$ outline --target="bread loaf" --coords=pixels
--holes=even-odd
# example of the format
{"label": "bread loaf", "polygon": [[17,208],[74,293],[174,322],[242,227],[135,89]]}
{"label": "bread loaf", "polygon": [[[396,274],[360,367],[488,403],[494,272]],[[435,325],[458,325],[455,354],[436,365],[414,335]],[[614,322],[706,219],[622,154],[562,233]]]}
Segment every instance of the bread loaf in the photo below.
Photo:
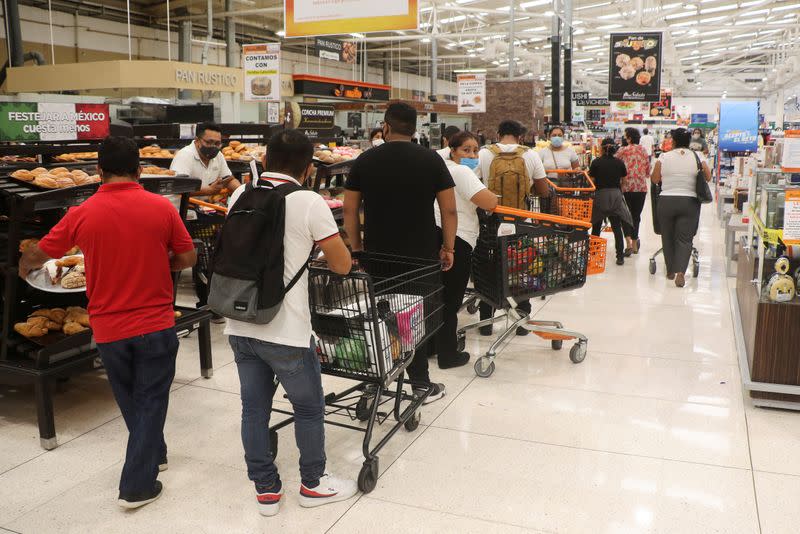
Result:
{"label": "bread loaf", "polygon": [[272,82],[270,77],[260,76],[261,77],[256,77],[251,80],[251,91],[253,95],[260,96],[269,96],[272,92]]}

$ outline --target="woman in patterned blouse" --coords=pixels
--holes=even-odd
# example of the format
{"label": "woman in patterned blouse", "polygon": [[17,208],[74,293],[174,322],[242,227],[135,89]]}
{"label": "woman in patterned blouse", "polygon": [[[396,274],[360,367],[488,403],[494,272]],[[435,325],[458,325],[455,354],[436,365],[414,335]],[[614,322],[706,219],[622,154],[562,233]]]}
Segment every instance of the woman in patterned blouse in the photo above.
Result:
{"label": "woman in patterned blouse", "polygon": [[625,256],[629,256],[633,253],[638,253],[640,246],[639,231],[641,216],[646,198],[648,186],[648,180],[650,173],[650,159],[645,148],[639,144],[641,135],[638,129],[629,127],[625,129],[625,138],[628,144],[617,151],[616,156],[624,162],[627,169],[627,176],[623,179],[621,187],[633,220],[633,226],[627,229],[627,247],[625,251]]}

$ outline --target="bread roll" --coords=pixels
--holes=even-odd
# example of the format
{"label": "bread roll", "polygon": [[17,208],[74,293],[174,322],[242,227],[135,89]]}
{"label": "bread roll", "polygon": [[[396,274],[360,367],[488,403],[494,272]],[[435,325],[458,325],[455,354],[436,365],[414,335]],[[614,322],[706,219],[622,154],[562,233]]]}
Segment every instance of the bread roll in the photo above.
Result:
{"label": "bread roll", "polygon": [[240,141],[236,140],[233,140],[229,142],[229,147],[233,149],[235,149],[241,145],[242,144]]}
{"label": "bread roll", "polygon": [[253,95],[260,96],[269,96],[272,92],[272,82],[270,77],[260,76],[261,77],[256,77],[251,80],[251,91]]}
{"label": "bread roll", "polygon": [[30,171],[33,174],[39,176],[37,175],[46,174],[48,170],[42,167],[38,167]]}
{"label": "bread roll", "polygon": [[14,326],[14,330],[21,335],[30,338],[41,337],[47,334],[48,332],[47,328],[43,325],[36,325],[27,322],[23,323],[16,323]]}
{"label": "bread roll", "polygon": [[64,324],[63,329],[63,333],[67,335],[71,335],[79,333],[83,331],[87,330],[87,328],[80,324],[73,321],[71,321]]}
{"label": "bread roll", "polygon": [[56,180],[48,175],[39,175],[34,179],[32,183],[40,187],[48,189],[57,189],[58,187]]}
{"label": "bread roll", "polygon": [[74,289],[81,288],[86,286],[86,279],[84,274],[80,272],[76,271],[71,271],[63,277],[61,281],[61,284],[64,289]]}
{"label": "bread roll", "polygon": [[54,175],[68,174],[70,173],[69,169],[68,169],[64,167],[58,167],[49,171],[49,174]]}
{"label": "bread roll", "polygon": [[62,174],[56,179],[57,187],[60,188],[74,187],[76,185],[73,179],[67,175]]}
{"label": "bread roll", "polygon": [[21,169],[11,173],[11,176],[17,179],[25,181],[32,181],[36,176],[30,171]]}

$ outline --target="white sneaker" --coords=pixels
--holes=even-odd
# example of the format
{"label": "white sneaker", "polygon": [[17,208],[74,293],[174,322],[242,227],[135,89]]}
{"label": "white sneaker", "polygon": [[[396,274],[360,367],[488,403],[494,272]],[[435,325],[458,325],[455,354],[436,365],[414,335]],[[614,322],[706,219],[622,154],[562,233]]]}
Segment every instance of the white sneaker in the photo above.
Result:
{"label": "white sneaker", "polygon": [[269,517],[277,514],[280,508],[280,504],[283,494],[283,488],[282,485],[277,492],[273,491],[260,491],[257,486],[257,502],[260,515]]}
{"label": "white sneaker", "polygon": [[319,485],[313,488],[308,488],[303,484],[301,484],[300,493],[300,505],[307,508],[319,506],[327,504],[346,500],[356,495],[358,489],[355,481],[342,479],[334,477],[329,474],[325,474],[320,478]]}

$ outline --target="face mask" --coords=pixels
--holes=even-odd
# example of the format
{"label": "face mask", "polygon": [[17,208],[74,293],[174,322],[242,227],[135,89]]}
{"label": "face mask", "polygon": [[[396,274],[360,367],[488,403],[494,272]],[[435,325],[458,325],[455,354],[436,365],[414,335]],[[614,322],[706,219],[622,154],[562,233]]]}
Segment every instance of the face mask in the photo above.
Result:
{"label": "face mask", "polygon": [[553,146],[557,148],[561,147],[563,144],[563,138],[559,136],[555,136],[550,139],[552,146]]}
{"label": "face mask", "polygon": [[383,139],[379,138],[378,139],[374,139],[372,142],[372,146],[375,147],[379,146],[385,143],[385,142]]}
{"label": "face mask", "polygon": [[696,133],[694,134],[693,134],[692,138],[695,139],[699,139],[701,137],[700,134]]}
{"label": "face mask", "polygon": [[202,144],[200,148],[200,153],[206,158],[210,160],[215,158],[220,152],[220,148],[216,147],[209,147]]}
{"label": "face mask", "polygon": [[461,158],[460,163],[462,165],[466,166],[471,169],[474,170],[478,167],[479,162],[479,158]]}

